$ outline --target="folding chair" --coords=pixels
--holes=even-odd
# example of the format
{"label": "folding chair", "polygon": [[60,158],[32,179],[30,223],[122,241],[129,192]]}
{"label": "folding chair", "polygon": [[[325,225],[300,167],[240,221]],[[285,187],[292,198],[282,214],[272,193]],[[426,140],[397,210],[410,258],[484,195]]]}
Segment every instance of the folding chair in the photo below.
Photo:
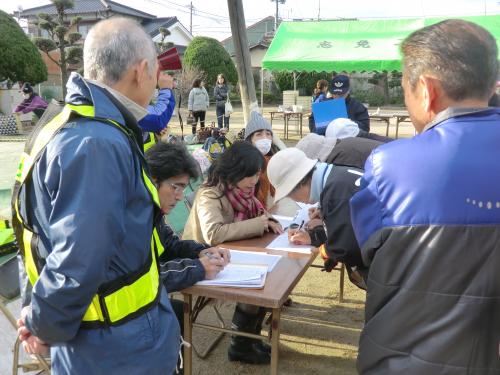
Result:
{"label": "folding chair", "polygon": [[[225,336],[225,332],[220,332],[213,341],[209,344],[207,348],[203,351],[198,350],[192,342],[191,344],[193,349],[197,357],[203,359],[207,357],[216,347],[221,340]],[[206,307],[210,305],[211,299],[203,297],[197,297],[196,301],[193,308],[192,319],[193,324],[195,322],[200,312]],[[196,191],[193,191],[185,195],[184,202],[189,212],[191,210],[196,195]],[[221,328],[224,329],[226,328],[225,323],[216,305],[212,305],[212,309],[213,309],[218,321]]]}
{"label": "folding chair", "polygon": [[[13,301],[19,297],[19,273],[16,253],[11,253],[0,257],[0,310],[5,316],[12,326],[15,331],[17,331],[17,324],[15,318],[7,307],[7,303]],[[12,374],[17,375],[20,368],[25,372],[35,371],[39,371],[38,374],[43,374],[50,375],[50,361],[38,355],[33,356],[35,360],[24,363],[19,363],[20,340],[17,338],[14,345],[13,352],[13,361]]]}

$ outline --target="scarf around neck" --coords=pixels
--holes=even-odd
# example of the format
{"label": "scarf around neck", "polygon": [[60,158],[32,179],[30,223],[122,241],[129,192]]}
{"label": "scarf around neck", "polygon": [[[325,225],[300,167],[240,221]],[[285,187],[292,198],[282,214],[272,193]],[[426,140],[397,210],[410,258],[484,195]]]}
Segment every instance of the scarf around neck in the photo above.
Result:
{"label": "scarf around neck", "polygon": [[255,196],[253,191],[250,193],[246,193],[237,187],[233,187],[228,189],[226,195],[235,213],[234,221],[242,221],[254,218],[261,215],[265,212],[264,206],[262,204]]}

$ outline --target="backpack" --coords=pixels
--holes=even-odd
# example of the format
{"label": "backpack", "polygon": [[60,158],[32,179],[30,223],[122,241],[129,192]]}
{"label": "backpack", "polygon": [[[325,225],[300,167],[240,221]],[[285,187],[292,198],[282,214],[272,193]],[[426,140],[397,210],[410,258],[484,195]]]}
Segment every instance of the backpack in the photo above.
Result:
{"label": "backpack", "polygon": [[217,159],[217,157],[221,154],[228,148],[231,146],[231,142],[224,136],[217,135],[217,137],[211,136],[207,138],[202,148],[208,153],[209,160],[212,162]]}

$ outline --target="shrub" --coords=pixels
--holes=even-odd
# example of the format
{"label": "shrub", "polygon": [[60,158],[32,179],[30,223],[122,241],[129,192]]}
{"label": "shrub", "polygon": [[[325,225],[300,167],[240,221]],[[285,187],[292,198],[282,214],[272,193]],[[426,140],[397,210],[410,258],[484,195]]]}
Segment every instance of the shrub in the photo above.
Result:
{"label": "shrub", "polygon": [[0,81],[9,80],[13,82],[29,82],[35,84],[47,80],[47,68],[42,59],[39,52],[34,44],[30,41],[21,28],[13,18],[3,11],[0,11]]}
{"label": "shrub", "polygon": [[186,49],[183,60],[183,64],[187,67],[197,68],[204,73],[207,86],[211,87],[215,86],[217,75],[222,72],[226,78],[227,83],[237,84],[237,73],[234,63],[229,54],[224,48],[220,42],[212,38],[204,37],[195,37]]}

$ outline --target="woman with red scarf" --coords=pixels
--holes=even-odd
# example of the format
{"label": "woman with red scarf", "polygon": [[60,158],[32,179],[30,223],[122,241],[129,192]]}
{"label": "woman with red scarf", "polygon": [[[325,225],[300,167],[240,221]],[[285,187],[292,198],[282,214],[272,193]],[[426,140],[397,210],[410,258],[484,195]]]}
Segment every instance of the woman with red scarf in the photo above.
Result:
{"label": "woman with red scarf", "polygon": [[[183,239],[195,240],[213,247],[224,242],[261,236],[266,232],[283,233],[282,228],[278,223],[270,219],[270,215],[255,195],[255,191],[264,163],[264,158],[261,152],[249,142],[236,142],[213,163],[208,172],[208,179],[198,192],[192,206],[188,220],[184,229]],[[265,364],[270,363],[270,347],[259,340],[233,335],[228,353],[229,360],[255,364]],[[264,308],[252,305],[242,304],[237,304],[232,322],[232,328],[240,331],[252,333],[260,333],[266,312]]]}

